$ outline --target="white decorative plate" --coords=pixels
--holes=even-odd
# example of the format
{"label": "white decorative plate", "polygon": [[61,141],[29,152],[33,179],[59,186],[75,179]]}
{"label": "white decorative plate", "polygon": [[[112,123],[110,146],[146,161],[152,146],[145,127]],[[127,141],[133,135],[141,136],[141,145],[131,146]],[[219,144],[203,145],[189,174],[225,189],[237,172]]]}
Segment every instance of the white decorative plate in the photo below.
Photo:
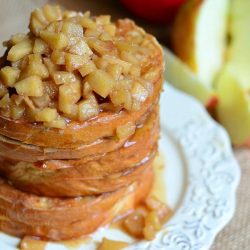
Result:
{"label": "white decorative plate", "polygon": [[[96,242],[100,242],[103,236],[117,240],[123,240],[131,243],[130,250],[143,250],[147,249],[158,250],[204,250],[209,249],[212,244],[217,233],[227,224],[234,214],[236,189],[240,178],[240,174],[239,167],[233,155],[229,139],[224,129],[212,120],[201,105],[192,98],[179,92],[166,84],[161,97],[161,125],[162,131],[160,143],[160,150],[164,155],[166,159],[166,167],[163,175],[165,179],[166,183],[165,189],[168,202],[174,213],[173,217],[170,220],[151,242],[144,241],[134,242],[132,238],[122,232],[115,229],[102,228],[92,236],[93,240],[77,246],[75,250],[82,250],[86,249],[91,250],[96,248]],[[17,249],[19,239],[0,234],[0,249],[7,250]],[[64,250],[68,249],[65,245],[52,243],[48,243],[45,250]]]}

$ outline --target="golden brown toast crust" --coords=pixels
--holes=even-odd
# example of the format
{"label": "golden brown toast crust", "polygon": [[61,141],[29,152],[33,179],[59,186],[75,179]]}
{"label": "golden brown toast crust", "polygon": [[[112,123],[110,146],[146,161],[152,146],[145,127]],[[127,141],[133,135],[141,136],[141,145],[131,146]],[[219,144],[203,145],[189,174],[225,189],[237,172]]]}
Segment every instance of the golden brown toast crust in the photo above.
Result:
{"label": "golden brown toast crust", "polygon": [[116,217],[132,209],[147,196],[151,188],[153,181],[153,177],[152,168],[148,168],[141,176],[138,182],[126,187],[110,193],[106,193],[99,196],[91,196],[84,198],[70,198],[66,199],[52,198],[45,198],[21,192],[10,185],[2,179],[0,181],[0,215],[0,230],[21,237],[25,235],[31,235],[53,240],[61,240],[73,238],[92,233],[99,227],[110,222]]}
{"label": "golden brown toast crust", "polygon": [[157,109],[148,119],[142,128],[137,129],[135,134],[129,140],[126,145],[106,154],[102,154],[75,160],[52,160],[33,163],[9,160],[2,156],[1,158],[0,173],[12,182],[13,185],[21,190],[32,193],[44,196],[63,197],[85,195],[93,195],[114,190],[130,184],[135,181],[151,160],[157,150],[157,142],[159,135],[159,120]]}

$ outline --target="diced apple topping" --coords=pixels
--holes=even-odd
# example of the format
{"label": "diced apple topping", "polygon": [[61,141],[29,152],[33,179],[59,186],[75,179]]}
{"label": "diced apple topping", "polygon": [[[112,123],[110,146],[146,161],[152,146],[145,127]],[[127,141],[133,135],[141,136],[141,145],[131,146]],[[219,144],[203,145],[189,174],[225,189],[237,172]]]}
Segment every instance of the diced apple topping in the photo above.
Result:
{"label": "diced apple topping", "polygon": [[43,60],[45,65],[46,65],[47,68],[51,77],[53,77],[53,73],[56,71],[59,71],[60,70],[59,66],[53,63],[51,59],[47,58],[44,58]]}
{"label": "diced apple topping", "polygon": [[83,27],[87,29],[88,28],[92,30],[95,30],[97,26],[95,22],[89,18],[87,17],[81,17],[79,20],[79,22],[82,26]]}
{"label": "diced apple topping", "polygon": [[140,109],[141,105],[147,98],[149,94],[148,92],[140,83],[136,82],[133,87],[131,92],[133,100],[132,109],[132,110],[136,110],[135,111]]}
{"label": "diced apple topping", "polygon": [[139,238],[143,238],[147,240],[152,240],[165,222],[169,219],[172,214],[172,212],[167,205],[163,203],[154,197],[150,196],[146,199],[145,203],[140,206],[133,212],[126,217],[123,221],[123,225],[126,231],[134,237]]}
{"label": "diced apple topping", "polygon": [[104,29],[110,36],[114,36],[116,31],[116,26],[113,24],[106,24],[105,26],[104,24]]}
{"label": "diced apple topping", "polygon": [[68,53],[66,53],[65,56],[65,63],[67,71],[71,72],[82,67],[84,64],[88,63],[89,60],[88,56],[84,55],[83,56],[79,55],[72,54]]}
{"label": "diced apple topping", "polygon": [[117,54],[117,50],[113,42],[111,41],[102,41],[98,39],[92,38],[87,40],[89,47],[93,50],[99,55],[113,55]]}
{"label": "diced apple topping", "polygon": [[45,122],[51,122],[57,118],[58,114],[56,109],[49,108],[45,108],[41,110],[36,113],[35,117],[36,121]]}
{"label": "diced apple topping", "polygon": [[[128,29],[126,22],[119,21],[115,23],[111,23],[111,17],[107,15],[92,17],[89,12],[81,13],[61,9],[59,6],[46,5],[31,12],[29,27],[30,33],[13,35],[9,41],[5,42],[7,49],[4,59],[6,63],[0,70],[0,115],[13,119],[25,119],[31,122],[41,122],[45,127],[62,129],[67,125],[66,121],[74,120],[82,122],[95,117],[101,112],[118,112],[123,109],[133,112],[138,110],[153,92],[153,84],[147,74],[152,69],[150,65],[154,46],[149,42],[144,42],[145,32],[132,26],[132,30]],[[117,128],[116,133],[118,138],[124,138],[134,133],[135,125],[129,123]]]}
{"label": "diced apple topping", "polygon": [[66,123],[65,119],[59,118],[50,122],[46,122],[43,124],[47,127],[62,129],[66,127]]}
{"label": "diced apple topping", "polygon": [[53,73],[53,78],[56,84],[58,85],[68,83],[68,84],[73,83],[76,81],[76,76],[72,73],[64,71],[57,71]]}
{"label": "diced apple topping", "polygon": [[20,70],[17,68],[12,67],[8,66],[4,67],[0,70],[0,78],[5,85],[9,87],[13,87],[13,86],[16,82],[18,79],[20,74]]}
{"label": "diced apple topping", "polygon": [[88,120],[89,119],[93,117],[98,115],[99,111],[99,106],[94,96],[90,96],[87,100],[81,101],[78,105],[78,117],[80,121]]}
{"label": "diced apple topping", "polygon": [[16,120],[17,119],[21,119],[19,118],[23,117],[23,115],[25,111],[25,106],[23,105],[18,106],[14,105],[12,105],[11,108],[10,115],[12,119]]}
{"label": "diced apple topping", "polygon": [[118,106],[123,107],[128,110],[131,110],[132,104],[132,98],[131,93],[127,88],[121,87],[123,88],[116,88],[111,92],[110,97],[111,100],[115,107],[120,107]]}
{"label": "diced apple topping", "polygon": [[116,133],[118,138],[121,139],[127,138],[135,133],[136,126],[135,125],[133,122],[129,122],[126,124],[122,125],[117,128]]}
{"label": "diced apple topping", "polygon": [[70,84],[64,84],[59,87],[59,91],[58,104],[59,110],[64,113],[69,115],[72,111],[74,114],[76,110],[76,103],[80,100],[81,96],[81,85],[79,81],[74,82],[76,83]]}
{"label": "diced apple topping", "polygon": [[124,226],[126,230],[127,231],[133,236],[139,238],[143,237],[143,230],[145,222],[145,220],[144,216],[140,213],[136,211],[134,212],[128,216],[127,217],[124,221]]}
{"label": "diced apple topping", "polygon": [[110,64],[109,66],[108,64],[107,71],[115,80],[119,80],[120,76],[121,76],[122,72],[123,69],[121,65],[117,64]]}
{"label": "diced apple topping", "polygon": [[92,62],[94,61],[87,61],[89,62],[81,66],[78,70],[80,73],[82,77],[84,77],[91,73],[92,72],[96,70],[96,67],[94,63]]}
{"label": "diced apple topping", "polygon": [[11,101],[9,97],[9,95],[7,92],[2,98],[0,101],[0,108],[5,108],[3,109],[8,108],[8,104],[9,105]]}
{"label": "diced apple topping", "polygon": [[18,94],[21,95],[31,96],[38,97],[43,95],[43,86],[41,78],[37,76],[31,76],[17,82],[14,86]]}
{"label": "diced apple topping", "polygon": [[32,42],[29,40],[24,40],[11,47],[11,48],[8,53],[7,60],[13,62],[17,61],[21,59],[25,56],[31,53],[33,48]]}
{"label": "diced apple topping", "polygon": [[7,86],[4,86],[0,81],[0,97],[3,97],[8,91],[6,87]]}
{"label": "diced apple topping", "polygon": [[131,67],[131,63],[129,63],[125,61],[113,56],[106,55],[102,57],[107,61],[105,62],[107,62],[111,64],[120,65],[122,68],[123,75],[124,73],[125,75],[129,73]]}
{"label": "diced apple topping", "polygon": [[49,72],[47,68],[43,63],[42,58],[39,54],[32,54],[27,57],[27,59],[28,59],[25,67],[24,65],[22,72],[21,70],[20,78],[22,79],[30,76],[34,76],[35,75],[40,77],[43,79],[48,78],[49,76]]}
{"label": "diced apple topping", "polygon": [[160,220],[156,212],[157,211],[152,211],[146,216],[145,221],[145,226],[143,230],[143,232],[145,239],[150,240],[154,239],[154,238],[156,234],[161,228],[162,224],[161,226]]}
{"label": "diced apple topping", "polygon": [[56,33],[44,30],[40,32],[40,37],[53,49],[59,49],[57,50],[64,49],[68,44],[68,40],[65,34],[61,33]]}
{"label": "diced apple topping", "polygon": [[48,54],[49,52],[49,48],[47,43],[46,43],[41,39],[37,38],[37,40],[36,38],[34,42],[33,53],[36,54]]}
{"label": "diced apple topping", "polygon": [[45,108],[49,106],[51,101],[50,96],[49,97],[48,93],[46,93],[42,96],[38,97],[32,97],[31,99],[34,105],[38,108]]}
{"label": "diced apple topping", "polygon": [[65,52],[57,50],[54,50],[51,54],[51,60],[54,64],[59,65],[65,65]]}
{"label": "diced apple topping", "polygon": [[59,6],[45,5],[45,6],[39,9],[34,10],[31,14],[29,27],[32,33],[33,33],[36,35],[38,35],[40,31],[41,30],[45,28],[48,24],[54,21],[61,20],[62,20],[62,10]]}
{"label": "diced apple topping", "polygon": [[61,32],[63,24],[63,22],[61,21],[55,21],[50,23],[46,26],[45,30],[52,33],[56,33],[56,34]]}
{"label": "diced apple topping", "polygon": [[62,32],[64,33],[69,37],[83,37],[83,28],[80,24],[72,23],[74,22],[65,21],[62,26]]}
{"label": "diced apple topping", "polygon": [[102,97],[105,98],[110,94],[113,87],[115,83],[114,79],[107,73],[105,71],[101,70],[95,70],[95,71],[89,74],[85,79],[90,85],[93,90]]}
{"label": "diced apple topping", "polygon": [[101,244],[98,248],[98,250],[121,250],[129,246],[129,244],[125,242],[120,241],[116,241],[105,238],[104,238]]}
{"label": "diced apple topping", "polygon": [[18,34],[12,35],[10,41],[11,44],[14,45],[26,39],[28,39],[28,35],[27,34],[19,33]]}
{"label": "diced apple topping", "polygon": [[69,49],[69,52],[73,54],[80,55],[89,55],[89,56],[93,54],[92,50],[90,49],[88,45],[83,39],[79,38],[73,40],[75,40],[75,44],[74,42]]}

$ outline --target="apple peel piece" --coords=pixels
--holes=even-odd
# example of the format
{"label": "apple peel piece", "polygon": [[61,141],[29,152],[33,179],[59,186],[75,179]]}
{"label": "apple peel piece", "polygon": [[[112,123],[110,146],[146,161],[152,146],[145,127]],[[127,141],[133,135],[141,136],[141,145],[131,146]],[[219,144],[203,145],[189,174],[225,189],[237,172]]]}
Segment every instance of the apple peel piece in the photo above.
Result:
{"label": "apple peel piece", "polygon": [[234,145],[240,145],[246,143],[250,135],[250,101],[248,92],[241,86],[239,82],[230,69],[230,65],[227,65],[218,78],[218,81],[216,87],[219,98],[219,102],[216,108],[216,116],[219,122],[225,127],[229,134]]}
{"label": "apple peel piece", "polygon": [[197,75],[205,85],[212,87],[214,80],[224,61],[224,56],[227,43],[227,29],[229,13],[229,8],[230,0],[191,0],[183,5],[178,14],[173,26],[172,41],[173,50],[181,60],[187,64],[193,72],[195,72]]}

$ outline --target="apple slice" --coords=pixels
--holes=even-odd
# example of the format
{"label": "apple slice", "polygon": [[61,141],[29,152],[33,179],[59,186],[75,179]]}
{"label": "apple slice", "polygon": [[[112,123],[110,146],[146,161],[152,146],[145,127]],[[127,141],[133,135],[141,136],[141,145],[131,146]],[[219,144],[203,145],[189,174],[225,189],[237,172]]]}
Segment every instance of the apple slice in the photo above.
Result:
{"label": "apple slice", "polygon": [[221,73],[218,79],[216,87],[219,99],[219,102],[216,108],[216,115],[218,120],[227,130],[229,134],[234,145],[240,145],[246,142],[250,135],[250,101],[248,93],[242,87],[237,79],[233,74],[232,65],[227,65]]}
{"label": "apple slice", "polygon": [[229,7],[230,0],[190,0],[185,4],[183,5],[178,14],[173,27],[172,40],[173,50],[198,76],[202,82],[202,83],[211,88],[216,75],[223,64],[226,44]]}
{"label": "apple slice", "polygon": [[217,98],[214,92],[201,82],[193,72],[178,58],[171,52],[166,48],[164,49],[165,61],[165,77],[168,82],[175,87],[195,97],[196,98],[207,107],[214,106],[217,102]]}
{"label": "apple slice", "polygon": [[234,144],[237,145],[245,144],[250,146],[250,100],[249,96],[250,82],[250,35],[249,31],[250,19],[250,0],[232,0],[230,10],[229,37],[231,38],[227,54],[227,65],[221,74],[216,85],[216,86],[220,100],[217,110],[217,115],[218,119],[225,127],[228,131]]}
{"label": "apple slice", "polygon": [[232,0],[230,18],[229,34],[231,39],[229,46],[228,56],[230,63],[232,66],[233,73],[236,77],[242,87],[249,89],[250,85],[250,34],[249,30],[250,24],[250,0]]}

